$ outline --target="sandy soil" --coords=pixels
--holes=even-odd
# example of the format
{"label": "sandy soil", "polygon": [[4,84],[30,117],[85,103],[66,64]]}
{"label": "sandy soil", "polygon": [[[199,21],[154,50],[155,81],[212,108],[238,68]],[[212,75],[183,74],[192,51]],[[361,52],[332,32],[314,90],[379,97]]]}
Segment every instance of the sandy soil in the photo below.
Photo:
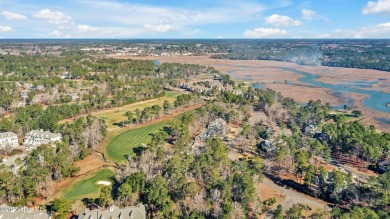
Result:
{"label": "sandy soil", "polygon": [[105,185],[108,186],[112,184],[111,182],[107,181],[99,181],[95,184],[101,185]]}
{"label": "sandy soil", "polygon": [[[276,184],[266,177],[263,182],[265,184],[273,189],[280,191],[278,192],[283,192],[286,196],[286,198],[281,204],[283,208],[284,212],[285,211],[290,208],[295,204],[301,203],[309,206],[313,209],[312,212],[316,209],[327,209],[328,207],[327,208],[328,203],[322,200],[318,199],[312,197],[288,188],[280,186]],[[272,214],[271,212],[277,208],[275,206],[270,212],[266,214],[264,218],[272,218]]]}
{"label": "sandy soil", "polygon": [[[144,57],[122,56],[111,56],[115,58],[124,59],[159,60],[161,63],[168,62],[205,65],[214,67],[218,70],[224,73],[229,73],[233,79],[241,81],[262,82],[268,87],[282,93],[285,96],[291,97],[302,104],[312,99],[321,99],[322,102],[328,102],[334,105],[338,105],[342,104],[342,100],[338,97],[330,93],[330,89],[312,87],[298,81],[302,76],[293,72],[285,71],[281,68],[286,67],[322,76],[318,80],[326,83],[335,84],[349,84],[355,81],[360,81],[377,82],[377,84],[373,84],[371,88],[359,88],[362,89],[374,89],[390,93],[390,73],[382,71],[358,69],[340,68],[321,66],[302,66],[292,63],[274,61],[252,60],[225,60],[212,59],[207,56],[186,56],[164,57]],[[365,97],[361,94],[351,93],[347,95],[355,101],[355,109],[361,110],[364,115],[362,122],[366,125],[374,125],[378,128],[384,131],[390,131],[390,125],[377,120],[380,118],[385,118],[390,120],[390,114],[373,110],[363,106],[362,101]],[[295,84],[295,85],[285,83],[286,80]],[[297,86],[297,84],[302,85],[306,86]]]}

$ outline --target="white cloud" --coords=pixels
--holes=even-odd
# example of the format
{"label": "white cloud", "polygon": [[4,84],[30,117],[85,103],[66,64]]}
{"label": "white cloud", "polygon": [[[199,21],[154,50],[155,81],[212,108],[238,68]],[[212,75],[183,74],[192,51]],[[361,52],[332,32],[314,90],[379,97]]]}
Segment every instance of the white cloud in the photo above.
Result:
{"label": "white cloud", "polygon": [[390,34],[390,22],[386,23],[384,23],[372,26],[365,26],[358,29],[348,29],[350,30],[335,29],[332,34],[328,34],[328,38],[387,38]]}
{"label": "white cloud", "polygon": [[320,34],[315,37],[317,38],[323,39],[330,38],[331,38],[331,35],[329,34]]}
{"label": "white cloud", "polygon": [[305,9],[301,11],[302,17],[302,18],[306,20],[310,20],[314,19],[317,15],[317,12],[312,10],[306,9]]}
{"label": "white cloud", "polygon": [[365,14],[369,14],[386,13],[390,13],[390,0],[380,0],[376,1],[370,1],[368,2],[366,7],[364,9],[363,7],[362,13]]}
{"label": "white cloud", "polygon": [[[222,5],[223,6],[205,9],[191,9],[175,7],[158,6],[130,3],[122,3],[104,0],[81,0],[85,5],[96,13],[101,13],[105,16],[95,18],[95,21],[101,19],[108,20],[120,24],[138,26],[145,28],[147,24],[149,28],[156,29],[166,29],[162,25],[171,25],[175,30],[191,26],[226,23],[236,23],[248,21],[255,21],[260,13],[264,10],[263,6],[257,3],[250,3],[242,1],[227,1]],[[160,28],[156,28],[159,24]]]}
{"label": "white cloud", "polygon": [[162,33],[166,32],[170,32],[175,30],[175,29],[172,25],[166,24],[160,24],[154,25],[150,24],[146,24],[144,27],[146,30],[156,32],[162,32]]}
{"label": "white cloud", "polygon": [[99,31],[99,28],[90,26],[88,25],[77,25],[77,30],[80,32],[86,33],[87,32],[95,32]]}
{"label": "white cloud", "polygon": [[288,36],[288,32],[285,30],[277,28],[257,28],[253,30],[248,30],[244,32],[244,36],[246,37],[253,38],[279,38]]}
{"label": "white cloud", "polygon": [[265,18],[265,22],[268,24],[279,27],[284,26],[302,26],[303,24],[302,22],[295,20],[287,16],[277,15],[279,14],[274,14],[270,16]]}
{"label": "white cloud", "polygon": [[6,20],[24,20],[28,18],[24,15],[22,15],[20,14],[7,11],[4,11],[0,14],[5,17]]}
{"label": "white cloud", "polygon": [[379,24],[378,27],[390,28],[390,22],[387,23]]}
{"label": "white cloud", "polygon": [[51,37],[60,38],[64,36],[65,35],[61,32],[57,30],[54,31],[49,33],[49,34]]}
{"label": "white cloud", "polygon": [[111,31],[97,27],[86,25],[77,25],[77,30],[79,33],[88,34],[101,34],[103,35],[112,34],[112,31]]}
{"label": "white cloud", "polygon": [[12,27],[8,26],[4,26],[0,25],[0,32],[9,32],[13,30]]}
{"label": "white cloud", "polygon": [[44,9],[34,14],[33,17],[40,19],[46,19],[49,23],[56,24],[64,24],[69,22],[73,19],[69,16],[64,14],[64,13],[57,11],[56,12],[52,11],[49,9]]}

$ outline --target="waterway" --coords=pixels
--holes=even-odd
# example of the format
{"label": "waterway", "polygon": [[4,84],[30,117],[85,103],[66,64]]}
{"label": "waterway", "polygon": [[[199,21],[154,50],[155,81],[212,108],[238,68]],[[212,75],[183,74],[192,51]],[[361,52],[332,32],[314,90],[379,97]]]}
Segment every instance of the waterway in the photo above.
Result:
{"label": "waterway", "polygon": [[371,90],[366,90],[355,88],[356,85],[336,84],[329,84],[322,82],[316,80],[320,78],[320,76],[290,68],[283,68],[284,70],[299,74],[304,76],[304,77],[297,79],[301,82],[314,85],[319,87],[331,89],[335,92],[346,92],[357,93],[367,95],[369,96],[363,100],[363,104],[367,107],[375,110],[383,112],[390,113],[390,108],[386,106],[390,101],[390,94],[379,91]]}

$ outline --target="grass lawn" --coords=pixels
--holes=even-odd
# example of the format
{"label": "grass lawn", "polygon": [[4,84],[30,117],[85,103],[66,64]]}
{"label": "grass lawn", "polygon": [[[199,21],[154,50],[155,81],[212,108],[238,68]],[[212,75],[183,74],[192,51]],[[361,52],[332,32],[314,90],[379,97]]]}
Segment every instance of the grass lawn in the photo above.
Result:
{"label": "grass lawn", "polygon": [[142,143],[148,143],[151,138],[150,134],[155,133],[165,125],[167,124],[167,120],[162,122],[159,122],[151,125],[139,128],[135,128],[121,133],[117,135],[110,139],[106,148],[105,153],[106,157],[111,161],[120,162],[126,161],[126,155],[135,155],[133,149],[138,147],[142,145]]}
{"label": "grass lawn", "polygon": [[109,181],[113,183],[114,172],[108,169],[104,169],[87,176],[90,178],[87,178],[76,183],[64,191],[62,197],[63,198],[71,201],[80,200],[84,198],[97,198],[100,194],[100,189],[105,185],[98,185],[97,182],[100,181]]}
{"label": "grass lawn", "polygon": [[130,111],[134,112],[137,108],[141,110],[145,108],[146,107],[150,107],[157,104],[158,105],[162,106],[164,101],[167,100],[171,103],[173,103],[176,99],[176,97],[180,94],[176,92],[165,92],[168,94],[164,97],[163,97],[146,101],[142,101],[137,103],[132,104],[121,107],[118,107],[111,110],[107,110],[99,112],[93,113],[91,114],[101,119],[105,120],[106,123],[109,130],[113,130],[119,127],[115,125],[114,124],[114,123],[118,123],[128,119],[127,118],[124,114],[128,111]]}

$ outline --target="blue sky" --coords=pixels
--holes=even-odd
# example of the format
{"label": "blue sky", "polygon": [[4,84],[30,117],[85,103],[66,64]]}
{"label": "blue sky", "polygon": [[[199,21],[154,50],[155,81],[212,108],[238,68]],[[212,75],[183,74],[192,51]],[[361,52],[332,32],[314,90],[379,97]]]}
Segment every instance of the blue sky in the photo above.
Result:
{"label": "blue sky", "polygon": [[390,38],[390,0],[302,0],[156,0],[0,0],[0,38]]}

